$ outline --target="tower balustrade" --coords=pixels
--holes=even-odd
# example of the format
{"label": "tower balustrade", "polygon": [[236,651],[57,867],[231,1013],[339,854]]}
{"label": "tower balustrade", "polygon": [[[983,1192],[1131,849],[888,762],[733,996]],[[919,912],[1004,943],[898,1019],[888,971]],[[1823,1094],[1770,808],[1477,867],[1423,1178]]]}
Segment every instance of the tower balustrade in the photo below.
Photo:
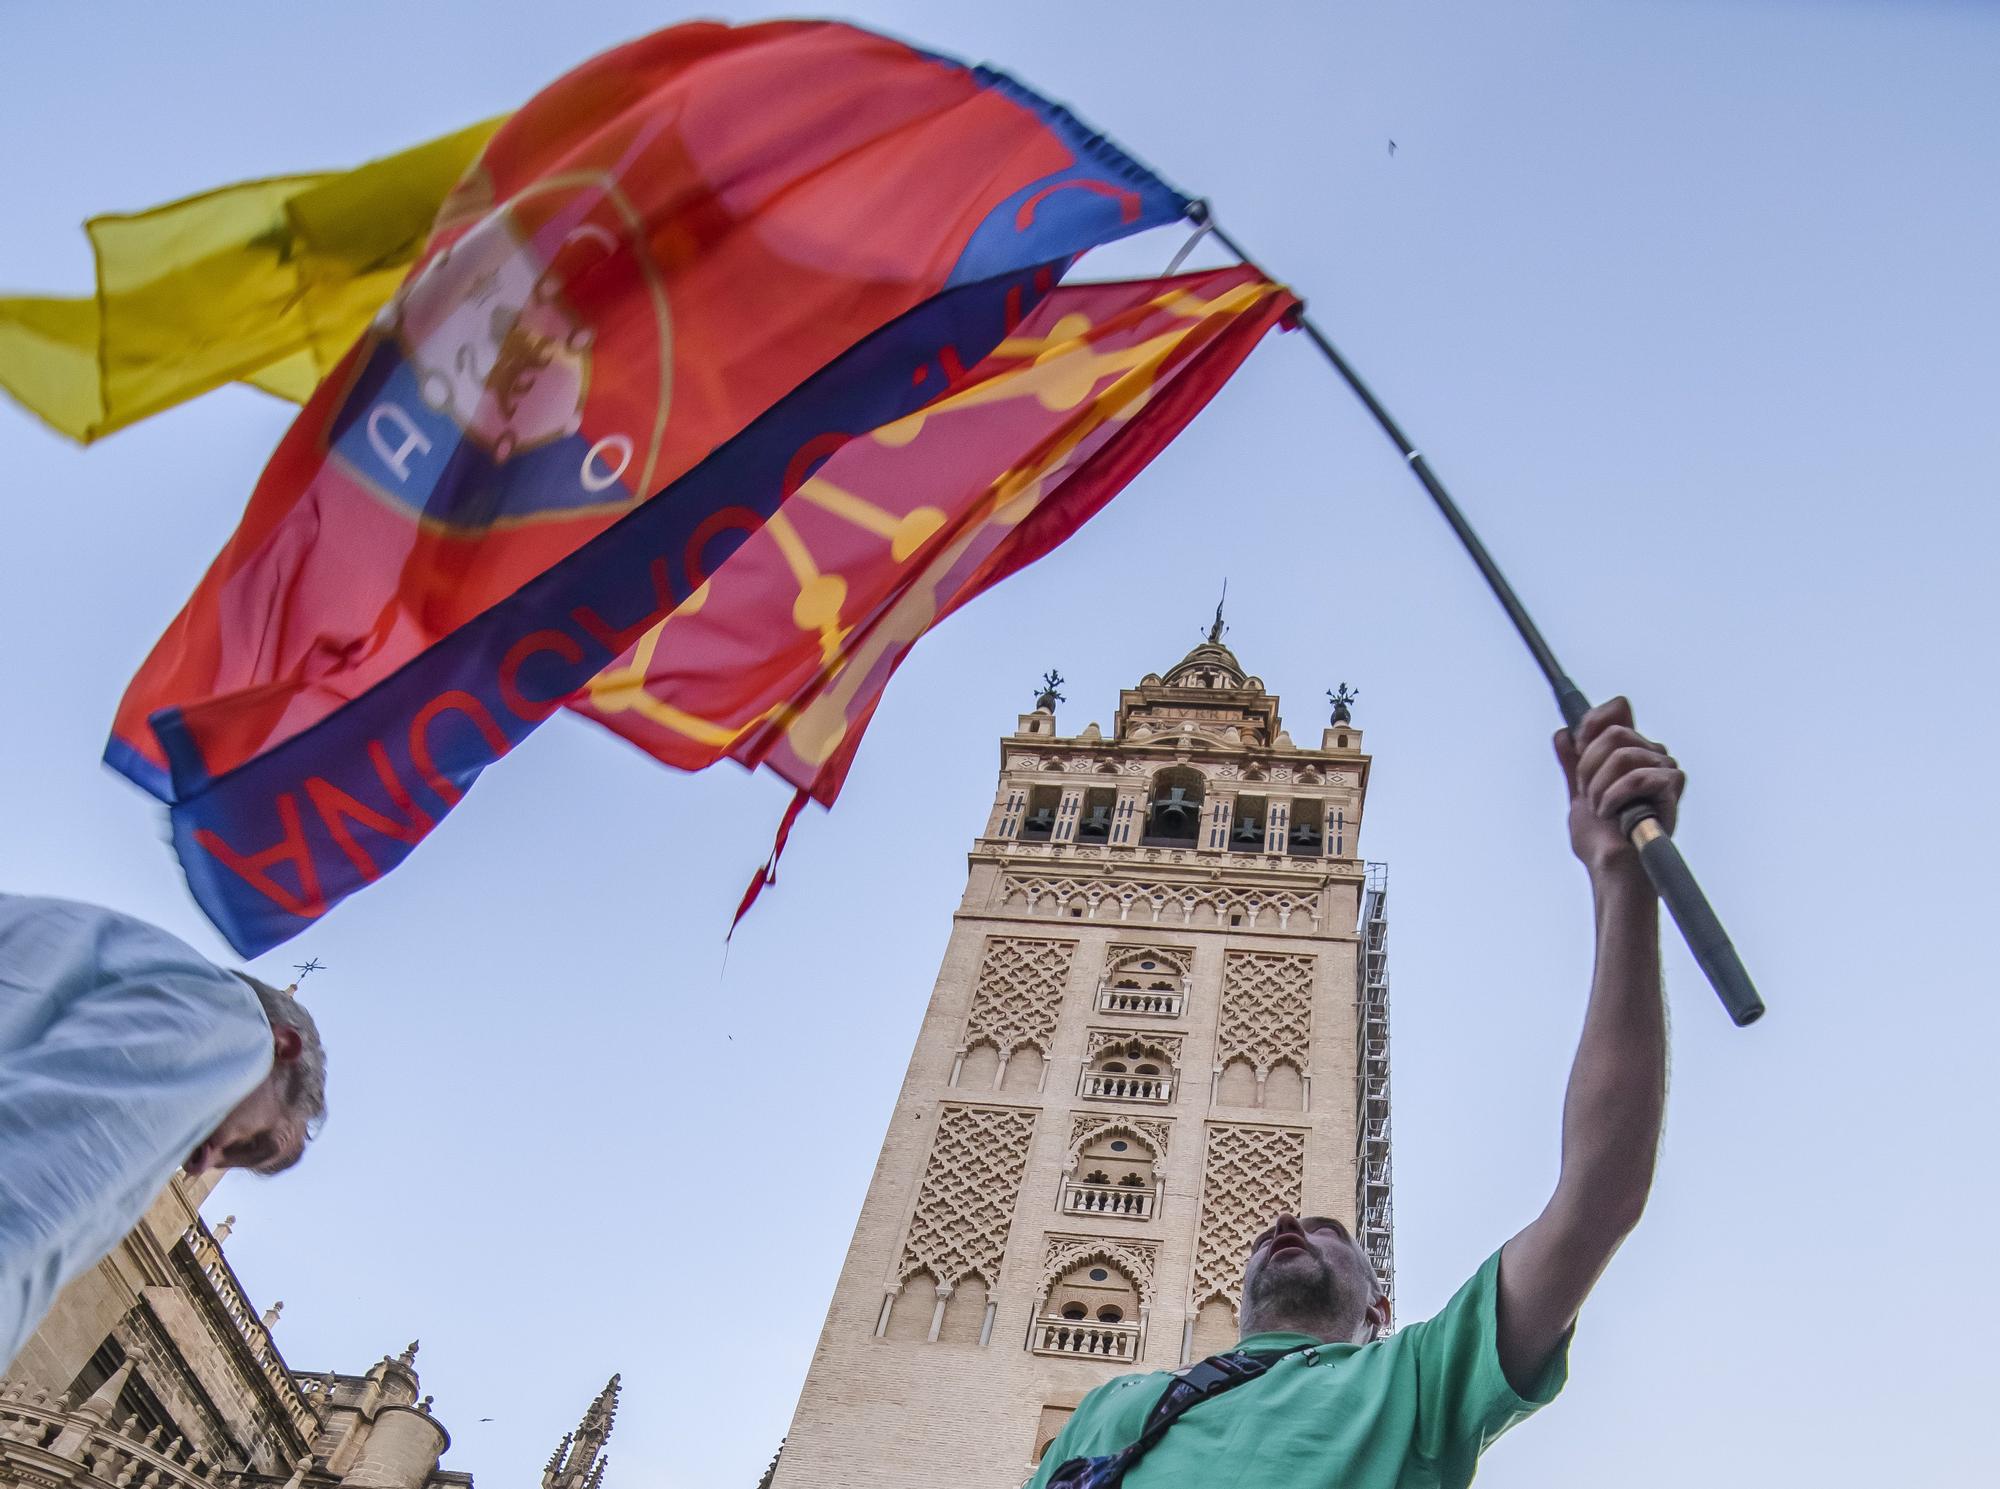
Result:
{"label": "tower balustrade", "polygon": [[1066,1215],[1105,1215],[1138,1220],[1150,1220],[1155,1212],[1157,1197],[1153,1188],[1089,1182],[1066,1179],[1062,1187],[1061,1208]]}
{"label": "tower balustrade", "polygon": [[1129,1361],[1137,1358],[1141,1330],[1137,1323],[1108,1323],[1051,1319],[1037,1321],[1033,1352],[1041,1355],[1072,1356],[1118,1361]]}
{"label": "tower balustrade", "polygon": [[1152,1104],[1165,1104],[1172,1100],[1174,1081],[1172,1077],[1111,1073],[1085,1069],[1080,1078],[1079,1095],[1088,1098],[1138,1102]]}

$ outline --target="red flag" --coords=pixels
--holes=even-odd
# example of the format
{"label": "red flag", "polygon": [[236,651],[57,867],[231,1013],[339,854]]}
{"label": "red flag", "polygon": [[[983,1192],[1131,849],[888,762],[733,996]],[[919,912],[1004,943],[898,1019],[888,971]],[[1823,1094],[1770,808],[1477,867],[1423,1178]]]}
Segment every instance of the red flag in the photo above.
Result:
{"label": "red flag", "polygon": [[[844,353],[955,289],[1017,274],[1010,301],[1026,309],[1082,248],[1181,216],[1185,201],[1055,107],[1008,80],[842,24],[785,21],[740,28],[705,22],[678,26],[598,56],[534,97],[502,126],[445,204],[425,256],[374,326],[312,398],[265,470],[239,528],[126,692],[115,723],[111,763],[171,802],[315,726],[667,488]],[[946,363],[986,350],[943,323],[915,341]],[[943,368],[917,387],[899,366],[895,402],[911,408],[943,386]],[[805,411],[778,464],[830,427]],[[732,542],[756,516],[708,535]]]}
{"label": "red flag", "polygon": [[1063,286],[937,403],[837,448],[816,466],[794,470],[779,509],[690,597],[569,703],[668,763],[694,770],[723,757],[770,768],[826,805],[833,802],[886,681],[918,638],[953,610],[1055,547],[1105,504],[1183,428],[1296,300],[1247,265],[1164,280]]}
{"label": "red flag", "polygon": [[509,118],[447,201],[423,258],[373,326],[314,395],[266,468],[240,526],[126,692],[106,754],[110,763],[171,804],[176,847],[196,897],[240,952],[268,949],[395,865],[460,801],[476,776],[694,592],[783,500],[786,478],[843,441],[935,402],[1038,304],[1081,251],[1184,215],[1187,200],[1058,107],[1003,76],[834,23],[787,22],[744,28],[690,23],[618,48],[561,79]]}

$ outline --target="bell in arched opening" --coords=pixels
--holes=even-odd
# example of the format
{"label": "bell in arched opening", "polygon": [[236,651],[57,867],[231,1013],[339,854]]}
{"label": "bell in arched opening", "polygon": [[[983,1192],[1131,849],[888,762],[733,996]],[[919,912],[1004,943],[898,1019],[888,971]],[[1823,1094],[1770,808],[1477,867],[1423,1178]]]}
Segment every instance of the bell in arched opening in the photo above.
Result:
{"label": "bell in arched opening", "polygon": [[1175,767],[1159,772],[1154,778],[1147,819],[1146,841],[1166,845],[1193,845],[1197,840],[1203,808],[1205,781],[1200,772],[1188,767]]}

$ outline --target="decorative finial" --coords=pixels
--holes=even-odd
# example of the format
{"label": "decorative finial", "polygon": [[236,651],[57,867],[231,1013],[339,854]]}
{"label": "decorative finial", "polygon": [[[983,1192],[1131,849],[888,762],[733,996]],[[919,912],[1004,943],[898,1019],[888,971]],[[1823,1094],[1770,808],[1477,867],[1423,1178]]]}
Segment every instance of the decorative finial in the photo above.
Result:
{"label": "decorative finial", "polygon": [[1227,581],[1225,577],[1221,597],[1218,602],[1213,622],[1206,637],[1209,644],[1220,644],[1227,628],[1224,621],[1224,607],[1226,603]]}
{"label": "decorative finial", "polygon": [[1351,705],[1358,697],[1358,690],[1351,688],[1343,681],[1336,690],[1329,690],[1326,695],[1332,706],[1331,722],[1336,725],[1352,722]]}
{"label": "decorative finial", "polygon": [[1064,680],[1058,671],[1051,669],[1044,674],[1041,689],[1036,698],[1037,710],[1052,712],[1057,704],[1067,700],[1059,690]]}
{"label": "decorative finial", "polygon": [[281,1300],[273,1303],[263,1316],[261,1321],[263,1326],[267,1330],[274,1326],[282,1312],[285,1303]]}
{"label": "decorative finial", "polygon": [[398,1358],[398,1363],[408,1367],[413,1365],[419,1349],[420,1340],[412,1340]]}
{"label": "decorative finial", "polygon": [[233,1214],[224,1217],[223,1221],[215,1229],[212,1234],[214,1241],[218,1246],[229,1238],[237,1219]]}
{"label": "decorative finial", "polygon": [[434,1400],[434,1396],[430,1395],[424,1395],[418,1405],[418,1410],[427,1415],[431,1413]]}
{"label": "decorative finial", "polygon": [[305,963],[293,964],[299,978],[293,985],[294,990],[308,975],[315,971],[325,970],[324,964],[315,957],[310,959]]}

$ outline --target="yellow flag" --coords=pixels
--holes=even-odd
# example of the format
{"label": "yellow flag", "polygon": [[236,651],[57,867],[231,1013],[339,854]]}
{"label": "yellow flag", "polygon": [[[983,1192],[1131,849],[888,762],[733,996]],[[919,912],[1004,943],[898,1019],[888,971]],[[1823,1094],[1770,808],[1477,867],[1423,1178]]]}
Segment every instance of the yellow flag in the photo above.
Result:
{"label": "yellow flag", "polygon": [[422,250],[440,206],[503,120],[496,118],[349,171],[281,177],[230,185],[137,214],[97,216],[86,224],[96,260],[96,294],[79,298],[0,298],[0,386],[58,431],[83,444],[231,381],[243,381],[301,403],[359,335]]}

